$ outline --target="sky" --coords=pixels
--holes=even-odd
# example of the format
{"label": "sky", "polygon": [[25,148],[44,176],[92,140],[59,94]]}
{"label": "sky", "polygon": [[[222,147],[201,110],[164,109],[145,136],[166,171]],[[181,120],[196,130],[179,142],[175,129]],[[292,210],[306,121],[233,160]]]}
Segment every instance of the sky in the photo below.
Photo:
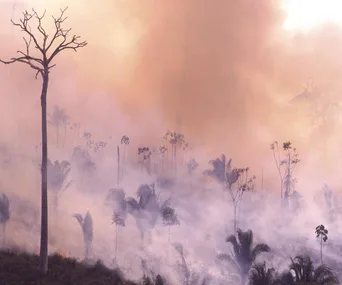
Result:
{"label": "sky", "polygon": [[[323,152],[311,147],[312,127],[307,121],[306,115],[287,102],[303,91],[310,81],[332,96],[341,92],[341,31],[336,16],[332,11],[340,11],[341,7],[336,1],[300,1],[243,0],[239,1],[216,0],[214,5],[208,0],[160,1],[103,1],[101,5],[78,0],[70,1],[2,1],[0,3],[1,22],[0,35],[5,45],[1,45],[0,53],[2,58],[8,58],[14,55],[19,47],[23,47],[22,33],[10,24],[10,18],[19,19],[21,11],[32,7],[41,12],[47,9],[46,24],[48,29],[52,30],[50,15],[57,15],[60,8],[68,6],[66,25],[90,44],[76,53],[69,51],[59,55],[56,61],[57,65],[51,73],[49,105],[62,104],[76,120],[85,121],[85,125],[105,138],[117,128],[121,130],[128,128],[139,137],[158,137],[168,128],[177,128],[186,133],[194,144],[204,148],[211,156],[224,152],[233,157],[240,163],[260,167],[260,159],[270,160],[269,144],[274,140],[285,141],[291,139],[309,161],[313,151]],[[0,65],[1,105],[6,122],[8,138],[21,135],[39,141],[39,103],[40,81],[34,79],[34,72],[27,67],[18,64],[10,66]]]}

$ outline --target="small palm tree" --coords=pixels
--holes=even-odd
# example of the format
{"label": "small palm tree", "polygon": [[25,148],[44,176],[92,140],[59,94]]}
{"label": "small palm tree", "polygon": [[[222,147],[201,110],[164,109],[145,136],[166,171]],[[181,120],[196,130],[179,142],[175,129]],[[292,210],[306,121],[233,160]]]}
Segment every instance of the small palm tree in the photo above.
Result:
{"label": "small palm tree", "polygon": [[197,169],[199,165],[197,161],[193,158],[187,163],[187,167],[189,176],[191,176],[193,172]]}
{"label": "small palm tree", "polygon": [[10,218],[10,202],[6,194],[3,193],[0,197],[0,223],[2,224],[3,234],[3,242],[5,245],[6,241],[6,226]]}
{"label": "small palm tree", "polygon": [[324,225],[318,225],[315,230],[316,236],[318,238],[320,238],[320,248],[321,262],[323,265],[323,242],[326,242],[328,239],[328,231],[325,227]]}
{"label": "small palm tree", "polygon": [[309,256],[305,255],[306,256],[296,256],[295,259],[291,259],[292,264],[288,267],[293,274],[288,274],[288,280],[292,275],[293,283],[291,284],[296,284],[307,285],[311,284],[324,285],[335,285],[339,284],[339,280],[333,273],[331,269],[325,265],[320,265],[315,268],[311,259]]}
{"label": "small palm tree", "polygon": [[163,210],[162,208],[162,213],[163,224],[168,227],[168,244],[169,244],[168,248],[168,252],[167,253],[169,258],[169,252],[171,241],[171,226],[178,225],[180,225],[180,222],[177,216],[175,209],[169,206],[165,206]]}
{"label": "small palm tree", "polygon": [[121,175],[123,178],[124,173],[126,157],[126,149],[127,147],[130,143],[130,138],[128,136],[124,135],[124,137],[123,135],[120,142],[122,146],[123,144],[123,151],[122,164]]}
{"label": "small palm tree", "polygon": [[221,260],[224,260],[229,262],[238,269],[240,276],[242,280],[242,284],[245,284],[249,272],[252,266],[258,255],[264,252],[270,252],[270,247],[266,244],[261,243],[253,247],[253,231],[249,230],[245,232],[238,228],[237,233],[238,240],[234,235],[229,236],[226,240],[226,242],[230,242],[233,246],[233,256],[226,254],[221,254],[217,257]]}
{"label": "small palm tree", "polygon": [[249,284],[252,285],[276,285],[277,281],[275,277],[275,272],[274,268],[268,268],[266,267],[266,263],[265,262],[263,263],[259,263],[252,266],[249,278]]}
{"label": "small palm tree", "polygon": [[124,190],[120,188],[115,188],[117,189],[110,189],[109,194],[108,196],[107,194],[107,201],[111,204],[113,212],[112,220],[112,224],[115,224],[116,226],[115,248],[115,252],[114,265],[117,265],[117,256],[118,246],[119,232],[120,228],[126,227],[125,226],[125,222],[127,215],[127,206],[125,198],[125,192]]}
{"label": "small palm tree", "polygon": [[48,115],[49,117],[48,123],[52,125],[52,126],[56,128],[56,134],[57,146],[59,143],[59,130],[62,125],[64,127],[65,135],[66,137],[66,127],[68,123],[70,118],[66,114],[65,110],[56,106],[54,106],[54,110],[53,113]]}
{"label": "small palm tree", "polygon": [[55,210],[57,212],[59,199],[63,192],[69,187],[72,182],[71,180],[68,181],[69,174],[71,170],[71,166],[69,162],[67,161],[61,161],[61,162],[57,160],[53,163],[49,160],[48,161],[48,186],[50,191],[51,189],[53,196],[53,202]]}
{"label": "small palm tree", "polygon": [[76,219],[81,227],[83,235],[84,244],[85,250],[85,259],[88,259],[90,255],[91,247],[93,239],[93,220],[88,210],[83,219],[83,216],[81,214],[77,213],[73,215]]}
{"label": "small palm tree", "polygon": [[184,134],[177,132],[168,130],[164,136],[163,138],[169,142],[170,145],[171,143],[172,149],[172,167],[175,175],[177,172],[177,147],[181,147],[186,143],[185,140]]}
{"label": "small palm tree", "polygon": [[203,173],[214,178],[220,183],[223,184],[226,182],[226,169],[227,165],[226,160],[227,160],[225,155],[223,154],[222,153],[221,158],[217,158],[214,160],[209,161],[209,164],[212,165],[213,169],[203,171],[205,172]]}

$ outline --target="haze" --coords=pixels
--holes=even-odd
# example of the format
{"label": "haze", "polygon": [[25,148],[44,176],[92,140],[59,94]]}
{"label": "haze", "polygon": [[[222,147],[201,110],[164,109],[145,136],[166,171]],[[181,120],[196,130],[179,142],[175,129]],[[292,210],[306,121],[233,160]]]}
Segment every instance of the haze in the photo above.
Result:
{"label": "haze", "polygon": [[[57,15],[60,8],[68,6],[66,27],[72,27],[73,31],[89,42],[88,46],[78,52],[64,52],[56,60],[57,65],[51,72],[51,83],[48,95],[49,111],[56,105],[62,107],[75,122],[81,123],[82,131],[91,131],[94,137],[104,141],[118,140],[126,133],[134,143],[128,159],[136,161],[134,147],[147,144],[159,146],[166,129],[177,129],[185,134],[203,168],[207,168],[207,161],[224,153],[239,167],[249,166],[258,177],[257,183],[259,188],[263,172],[263,187],[272,192],[279,193],[279,181],[270,148],[272,141],[291,141],[300,154],[301,162],[296,173],[300,193],[311,195],[313,190],[320,190],[325,180],[337,191],[341,191],[341,179],[336,170],[341,168],[341,152],[340,115],[333,123],[329,132],[316,128],[309,116],[315,111],[300,103],[288,103],[306,88],[310,91],[319,89],[325,102],[341,103],[342,85],[342,30],[338,21],[319,18],[315,24],[304,21],[305,30],[300,24],[294,27],[301,15],[289,14],[282,1],[260,0],[256,1],[246,0],[188,0],[162,1],[148,0],[58,1],[53,0],[11,1],[0,0],[0,58],[5,59],[15,56],[18,49],[24,47],[21,32],[11,24],[10,19],[18,20],[24,10],[34,8],[39,12],[48,11],[45,21],[49,27],[51,13]],[[35,157],[34,146],[40,143],[40,80],[34,80],[35,72],[25,65],[0,65],[0,125],[2,132],[0,141],[9,148],[12,157]],[[16,159],[1,183],[10,189],[19,172],[27,184],[34,170],[28,170]],[[115,180],[110,177],[115,168],[115,143],[101,167],[105,177],[101,183],[104,188]],[[51,126],[49,134],[53,159],[66,159],[71,151],[55,147],[55,133]],[[29,196],[21,183],[17,181],[15,193]],[[91,207],[91,200],[88,196],[84,205]],[[141,174],[134,173],[134,181],[141,179]],[[124,184],[134,188],[133,180]],[[67,202],[65,206],[69,211],[71,207]]]}

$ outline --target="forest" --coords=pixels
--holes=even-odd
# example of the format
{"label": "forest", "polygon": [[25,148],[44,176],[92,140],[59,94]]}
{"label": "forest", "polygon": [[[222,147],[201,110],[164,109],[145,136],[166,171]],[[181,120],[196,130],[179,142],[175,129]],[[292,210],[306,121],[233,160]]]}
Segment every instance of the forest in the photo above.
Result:
{"label": "forest", "polygon": [[186,134],[176,129],[166,129],[155,143],[141,144],[138,137],[128,133],[108,134],[106,139],[98,138],[92,131],[68,114],[65,106],[49,104],[49,83],[56,65],[56,58],[77,51],[76,57],[89,43],[65,26],[67,9],[61,9],[59,15],[51,18],[55,30],[50,35],[44,28],[45,13],[40,14],[34,10],[24,12],[20,21],[11,23],[23,36],[25,47],[9,60],[0,56],[0,63],[26,65],[41,84],[40,102],[41,140],[25,155],[16,155],[9,144],[0,144],[1,173],[10,173],[14,160],[18,160],[39,191],[39,197],[29,194],[21,196],[10,190],[1,189],[0,204],[1,241],[0,262],[0,284],[158,284],[207,285],[211,284],[290,285],[328,285],[339,284],[342,277],[341,241],[339,228],[341,213],[338,195],[327,182],[320,187],[321,191],[314,198],[302,195],[298,183],[297,166],[310,164],[301,158],[300,152],[291,141],[270,141],[267,147],[276,172],[278,189],[270,191],[263,186],[264,174],[258,175],[247,165],[236,165],[233,153],[218,154],[204,165],[197,158],[196,151]]}

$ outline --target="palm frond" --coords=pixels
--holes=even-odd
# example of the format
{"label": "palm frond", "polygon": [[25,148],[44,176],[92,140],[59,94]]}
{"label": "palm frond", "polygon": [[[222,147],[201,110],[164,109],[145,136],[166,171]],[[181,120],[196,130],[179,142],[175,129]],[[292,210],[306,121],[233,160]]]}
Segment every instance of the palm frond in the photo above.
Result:
{"label": "palm frond", "polygon": [[275,270],[272,268],[267,268],[266,266],[266,262],[262,263],[254,264],[251,271],[249,281],[250,279],[250,285],[271,285],[275,283],[275,279],[274,276]]}
{"label": "palm frond", "polygon": [[313,279],[321,284],[327,284],[332,285],[339,284],[339,280],[334,274],[332,270],[327,266],[323,264],[324,265],[319,265],[314,271],[313,275]]}
{"label": "palm frond", "polygon": [[82,229],[83,227],[83,216],[81,214],[77,213],[73,215],[74,219],[75,217]]}
{"label": "palm frond", "polygon": [[262,244],[257,244],[252,251],[251,255],[252,259],[253,262],[260,253],[265,253],[270,251],[272,249],[266,244],[260,243]]}
{"label": "palm frond", "polygon": [[240,247],[235,236],[233,235],[229,236],[226,240],[226,242],[230,242],[233,246],[233,248],[235,256],[241,255],[240,254]]}
{"label": "palm frond", "polygon": [[136,199],[129,197],[126,201],[128,206],[127,209],[128,213],[130,213],[130,214],[135,211],[140,211],[140,206]]}

